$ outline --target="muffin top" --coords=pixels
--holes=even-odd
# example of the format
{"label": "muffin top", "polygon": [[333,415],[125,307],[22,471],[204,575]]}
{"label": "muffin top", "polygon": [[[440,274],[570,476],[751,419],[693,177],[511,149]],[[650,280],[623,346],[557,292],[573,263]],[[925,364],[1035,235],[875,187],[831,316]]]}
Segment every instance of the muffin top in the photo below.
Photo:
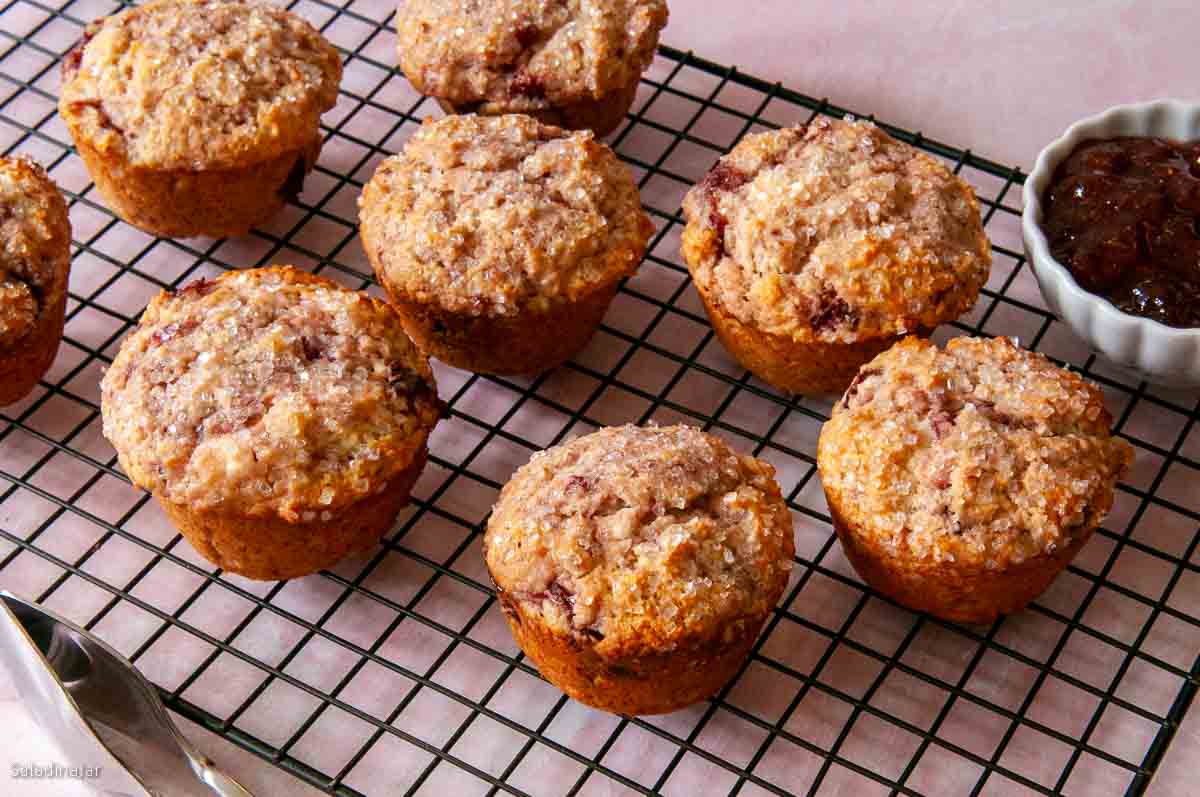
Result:
{"label": "muffin top", "polygon": [[1077,532],[1092,530],[1112,506],[1114,484],[1134,458],[1130,444],[1109,434],[1111,421],[1099,390],[1073,373],[1057,367],[1041,355],[1023,350],[1007,339],[956,338],[943,349],[911,336],[879,356],[862,369],[821,432],[818,456],[822,480],[847,522],[876,536],[897,555],[933,562],[950,561],[990,568],[1007,566],[1069,545]]}
{"label": "muffin top", "polygon": [[362,237],[382,282],[395,294],[453,312],[474,315],[511,315],[526,307],[541,310],[558,301],[572,301],[635,271],[654,227],[640,205],[639,195],[629,170],[589,132],[568,132],[522,115],[491,117],[467,115],[426,122],[408,142],[402,154],[384,160],[359,199]]}
{"label": "muffin top", "polygon": [[396,22],[401,69],[420,92],[456,103],[489,103],[514,112],[601,98],[636,81],[651,61],[668,14],[665,0],[477,0],[467,3],[444,0],[409,0],[401,3]]}
{"label": "muffin top", "polygon": [[66,289],[70,255],[70,232],[67,205],[57,188],[41,166],[26,158],[0,158],[0,348],[8,348],[20,342],[36,325],[44,309],[54,304]]}
{"label": "muffin top", "polygon": [[598,653],[659,651],[681,645],[719,641],[736,620],[769,613],[785,587],[794,554],[791,518],[769,464],[737,453],[718,438],[686,426],[640,428],[625,426],[605,429],[534,455],[504,488],[493,511],[484,540],[486,562],[496,584],[509,600],[522,602],[524,613],[540,614],[549,628],[593,642]]}
{"label": "muffin top", "polygon": [[973,306],[990,270],[990,248],[981,226],[978,204],[971,189],[940,162],[891,137],[869,122],[832,120],[822,117],[805,126],[748,136],[720,161],[685,198],[684,251],[700,290],[738,320],[766,332],[806,342],[850,342],[907,333],[955,318]]}
{"label": "muffin top", "polygon": [[269,5],[229,0],[157,0],[90,23],[80,44],[64,60],[59,109],[77,139],[81,137],[102,153],[124,158],[132,165],[165,169],[210,169],[239,167],[261,162],[310,144],[322,113],[335,104],[342,69],[338,53],[310,24],[294,14]]}
{"label": "muffin top", "polygon": [[335,510],[378,492],[416,458],[441,409],[429,364],[406,336],[395,313],[386,303],[291,267],[272,267],[225,273],[214,280],[199,280],[173,293],[163,292],[149,304],[137,328],[127,337],[102,381],[103,431],[117,450],[122,467],[136,484],[171,502],[255,516],[276,515],[291,522],[330,518]]}

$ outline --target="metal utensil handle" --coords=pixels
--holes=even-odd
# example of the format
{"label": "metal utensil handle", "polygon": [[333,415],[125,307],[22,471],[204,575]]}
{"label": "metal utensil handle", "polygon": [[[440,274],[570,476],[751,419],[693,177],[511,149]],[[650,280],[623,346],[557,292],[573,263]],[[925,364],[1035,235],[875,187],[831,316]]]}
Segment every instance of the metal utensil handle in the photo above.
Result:
{"label": "metal utensil handle", "polygon": [[[16,640],[0,651],[26,666],[22,666],[61,707],[46,715],[51,721],[64,714],[79,719],[81,729],[87,728],[81,745],[89,746],[93,743],[106,749],[150,795],[166,797],[254,797],[244,788],[218,770],[214,763],[194,748],[169,717],[154,687],[126,658],[93,635],[52,612],[1,590],[0,604],[16,633],[7,635]],[[59,720],[54,727],[67,725]],[[37,640],[29,635],[32,628]]]}
{"label": "metal utensil handle", "polygon": [[197,753],[189,751],[193,766],[199,779],[221,797],[254,797],[245,788],[216,768],[212,761]]}

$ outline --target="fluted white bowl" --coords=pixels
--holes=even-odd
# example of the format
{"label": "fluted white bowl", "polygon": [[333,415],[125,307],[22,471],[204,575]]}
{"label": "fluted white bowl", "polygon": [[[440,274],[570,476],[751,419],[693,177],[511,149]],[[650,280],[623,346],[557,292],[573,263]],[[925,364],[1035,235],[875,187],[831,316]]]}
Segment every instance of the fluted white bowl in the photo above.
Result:
{"label": "fluted white bowl", "polygon": [[1185,141],[1200,140],[1200,104],[1165,99],[1145,103],[1117,106],[1071,125],[1064,134],[1041,151],[1023,189],[1022,231],[1025,250],[1048,308],[1064,321],[1089,347],[1119,367],[1148,382],[1179,388],[1200,387],[1200,328],[1181,329],[1125,313],[1104,298],[1085,291],[1066,268],[1050,254],[1048,242],[1041,228],[1043,217],[1042,198],[1058,165],[1083,141],[1128,136],[1154,136]]}

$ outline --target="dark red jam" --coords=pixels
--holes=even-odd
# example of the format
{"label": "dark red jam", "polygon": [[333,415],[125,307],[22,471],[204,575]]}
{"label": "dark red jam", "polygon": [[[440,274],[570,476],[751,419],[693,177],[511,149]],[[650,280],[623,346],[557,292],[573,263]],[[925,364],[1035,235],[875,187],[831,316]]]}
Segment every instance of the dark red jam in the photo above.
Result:
{"label": "dark red jam", "polygon": [[1200,142],[1181,143],[1157,138],[1121,138],[1083,143],[1058,167],[1044,198],[1045,214],[1043,225],[1053,257],[1068,268],[1084,289],[1108,299],[1124,312],[1160,321],[1174,327],[1200,327]]}

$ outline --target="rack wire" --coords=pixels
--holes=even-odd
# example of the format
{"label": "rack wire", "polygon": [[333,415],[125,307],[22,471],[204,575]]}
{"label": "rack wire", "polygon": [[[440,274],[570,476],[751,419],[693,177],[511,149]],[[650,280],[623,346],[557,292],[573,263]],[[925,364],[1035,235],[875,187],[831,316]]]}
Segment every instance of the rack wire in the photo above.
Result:
{"label": "rack wire", "polygon": [[[299,199],[266,228],[238,241],[152,239],[115,220],[96,195],[56,114],[57,64],[89,20],[119,8],[108,0],[10,0],[0,7],[0,153],[27,153],[45,164],[70,199],[75,255],[65,339],[56,364],[32,396],[0,413],[0,584],[50,604],[116,645],[153,679],[168,707],[330,794],[594,794],[598,793],[857,794],[1143,794],[1200,684],[1200,407],[1193,396],[1137,385],[1095,359],[1045,310],[1019,247],[1020,171],[885,123],[886,130],[948,162],[977,188],[995,253],[994,272],[975,311],[940,334],[1010,334],[1103,385],[1120,434],[1136,446],[1139,456],[1108,520],[1076,562],[1030,610],[987,627],[960,627],[904,610],[864,587],[840,555],[815,475],[815,439],[829,404],[776,393],[736,367],[720,349],[678,259],[679,199],[716,158],[747,132],[848,113],[845,108],[663,46],[613,147],[634,171],[658,231],[640,272],[623,286],[596,340],[574,362],[536,380],[502,379],[438,368],[439,383],[452,411],[433,438],[430,464],[395,529],[372,554],[303,581],[257,584],[217,571],[189,550],[147,496],[132,491],[99,431],[98,378],[152,293],[225,268],[289,261],[356,287],[375,289],[356,239],[354,199],[380,158],[396,151],[421,117],[438,112],[392,69],[392,2],[304,0],[290,4],[344,51],[347,71],[338,105],[324,120],[324,154]],[[797,524],[797,567],[785,597],[737,678],[707,704],[663,718],[617,718],[583,709],[546,684],[510,640],[478,558],[487,509],[508,474],[534,451],[606,423],[680,420],[708,428],[775,464]]]}

